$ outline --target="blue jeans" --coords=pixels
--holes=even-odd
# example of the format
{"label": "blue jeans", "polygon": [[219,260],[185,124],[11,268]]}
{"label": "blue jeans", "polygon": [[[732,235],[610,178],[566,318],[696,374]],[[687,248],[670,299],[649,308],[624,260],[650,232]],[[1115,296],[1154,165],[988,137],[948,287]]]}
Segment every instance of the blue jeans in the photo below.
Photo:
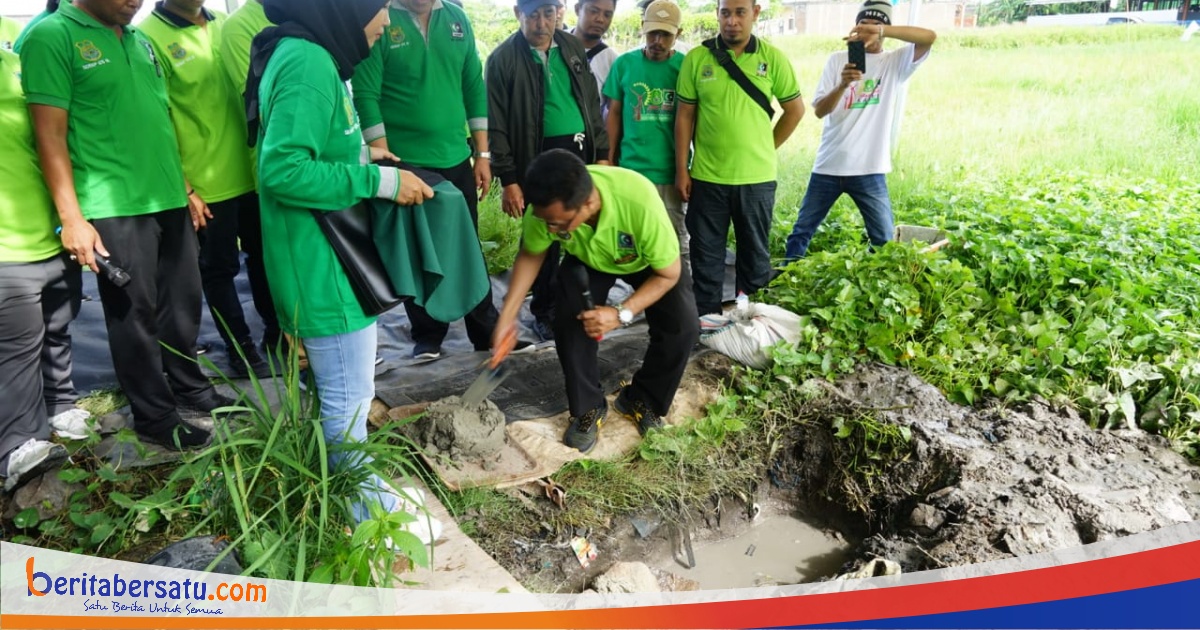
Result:
{"label": "blue jeans", "polygon": [[[333,445],[348,441],[365,442],[367,438],[366,420],[374,394],[374,366],[377,343],[377,328],[374,323],[363,329],[349,333],[320,337],[308,337],[303,340],[310,368],[315,379],[319,398],[323,432],[327,445]],[[362,496],[351,506],[357,523],[370,518],[369,502],[379,502],[385,511],[392,511],[398,504],[397,497],[383,490],[389,487],[386,481],[374,474],[362,487]],[[345,452],[330,452],[330,469],[346,468],[372,463],[372,458],[359,454],[350,456]]]}
{"label": "blue jeans", "polygon": [[874,247],[892,241],[894,230],[893,216],[885,174],[877,174],[854,176],[835,176],[812,173],[805,195],[802,201],[794,227],[786,242],[785,257],[789,263],[805,255],[811,239],[835,202],[843,193],[848,194],[857,206],[863,218],[870,241]]}

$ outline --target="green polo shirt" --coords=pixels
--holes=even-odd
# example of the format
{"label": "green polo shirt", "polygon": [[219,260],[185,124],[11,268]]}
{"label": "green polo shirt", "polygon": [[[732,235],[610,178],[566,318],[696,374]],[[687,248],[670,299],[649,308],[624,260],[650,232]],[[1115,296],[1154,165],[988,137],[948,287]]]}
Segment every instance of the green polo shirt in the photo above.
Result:
{"label": "green polo shirt", "polygon": [[449,168],[459,165],[471,155],[462,131],[465,126],[474,131],[487,130],[487,95],[473,31],[464,10],[450,3],[436,0],[431,13],[427,34],[423,33],[412,14],[394,4],[389,9],[390,25],[372,50],[371,56],[356,67],[353,79],[354,101],[362,121],[364,138],[369,142],[386,136],[389,149],[405,161],[422,167]]}
{"label": "green polo shirt", "polygon": [[259,188],[264,246],[264,264],[282,329],[303,338],[339,334],[361,330],[376,319],[364,315],[337,257],[310,210],[335,211],[376,196],[381,179],[379,166],[360,163],[363,145],[360,124],[345,83],[340,80],[332,56],[318,44],[295,38],[284,38],[278,45],[265,70],[260,87],[262,125],[259,140]]}
{"label": "green polo shirt", "polygon": [[572,89],[570,72],[558,46],[552,43],[551,47],[545,57],[540,51],[530,48],[536,62],[543,70],[544,96],[544,110],[543,137],[551,137],[576,134],[584,132],[584,121],[579,105],[576,101]]}
{"label": "green polo shirt", "polygon": [[68,143],[77,197],[84,217],[90,220],[126,216],[136,216],[186,206],[186,192],[177,141],[169,112],[162,66],[149,41],[135,29],[123,26],[121,37],[72,4],[64,2],[56,13],[43,20],[21,46],[22,84],[28,102],[68,110]]}
{"label": "green polo shirt", "polygon": [[674,128],[676,112],[676,87],[684,55],[677,52],[664,61],[650,61],[641,48],[619,55],[611,67],[604,88],[604,96],[622,103],[621,118],[620,165],[644,175],[657,185],[669,185],[675,182],[675,159]]}
{"label": "green polo shirt", "polygon": [[5,182],[0,188],[0,262],[34,262],[44,260],[60,252],[62,244],[54,232],[59,223],[50,195],[45,186],[35,147],[32,127],[20,83],[20,63],[17,55],[8,51],[0,51],[0,156],[0,181]]}
{"label": "green polo shirt", "polygon": [[563,249],[597,271],[618,275],[636,273],[647,268],[664,269],[680,257],[679,241],[666,210],[652,182],[634,171],[619,167],[591,165],[587,167],[601,198],[601,208],[596,228],[583,223],[565,239],[549,232],[545,223],[530,212],[525,213],[522,224],[525,250],[535,254],[546,251],[554,241],[561,242]]}
{"label": "green polo shirt", "polygon": [[13,19],[9,18],[0,17],[0,50],[10,51],[14,49],[15,44],[22,30],[22,24]]}
{"label": "green polo shirt", "polygon": [[248,73],[251,45],[254,37],[272,24],[265,14],[262,6],[257,0],[247,0],[242,6],[229,16],[223,25],[219,51],[221,62],[234,88],[234,93],[240,96],[244,93]]}
{"label": "green polo shirt", "polygon": [[[686,55],[680,71],[677,95],[681,102],[697,105],[693,160],[690,173],[693,178],[717,184],[738,185],[762,183],[777,180],[777,159],[773,136],[773,124],[758,105],[745,93],[720,65],[707,47],[698,45]],[[743,53],[735,58],[736,64],[763,93],[783,103],[800,97],[799,87],[790,60],[778,49],[753,35]],[[723,46],[722,40],[718,37],[717,44]]]}
{"label": "green polo shirt", "polygon": [[254,191],[254,184],[247,145],[242,99],[235,92],[222,66],[219,53],[224,15],[202,9],[209,22],[202,28],[164,9],[160,2],[155,11],[138,26],[153,44],[166,78],[172,118],[178,140],[184,172],[189,183],[204,201],[211,203],[223,201]]}
{"label": "green polo shirt", "polygon": [[43,10],[32,18],[23,28],[13,44],[12,50],[16,53],[20,53],[23,42],[27,38],[33,27],[53,13]]}

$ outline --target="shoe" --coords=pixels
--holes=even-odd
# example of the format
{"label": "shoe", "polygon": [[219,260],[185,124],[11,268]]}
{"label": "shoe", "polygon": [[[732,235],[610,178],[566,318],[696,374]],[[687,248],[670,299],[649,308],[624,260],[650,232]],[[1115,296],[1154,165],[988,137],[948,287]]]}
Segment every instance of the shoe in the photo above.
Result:
{"label": "shoe", "polygon": [[203,355],[208,353],[212,346],[211,344],[207,343],[197,343],[196,348],[196,352],[197,356]]}
{"label": "shoe", "polygon": [[518,340],[509,354],[511,355],[531,353],[536,350],[536,345],[528,341]]}
{"label": "shoe", "polygon": [[571,418],[563,439],[564,444],[578,450],[582,453],[587,453],[594,447],[598,440],[598,433],[607,413],[607,404],[585,413],[581,418]]}
{"label": "shoe", "polygon": [[441,350],[440,345],[424,342],[417,342],[414,347],[412,358],[416,360],[431,360],[440,358],[441,354]]}
{"label": "shoe", "polygon": [[536,335],[543,341],[553,341],[555,337],[551,323],[543,319],[535,319],[531,328],[535,335]]}
{"label": "shoe", "polygon": [[68,458],[67,451],[63,446],[46,441],[31,438],[12,451],[8,454],[4,485],[4,491],[12,492],[33,479],[57,467]]}
{"label": "shoe", "polygon": [[80,408],[73,408],[58,414],[50,418],[49,422],[57,437],[72,440],[82,440],[87,438],[89,431],[99,431],[98,425],[90,412]]}
{"label": "shoe", "polygon": [[[389,489],[390,493],[397,497],[398,501],[395,510],[405,512],[415,517],[415,521],[404,524],[403,529],[416,536],[425,546],[433,546],[442,536],[445,527],[439,520],[429,515],[425,502],[425,495],[420,489],[405,487],[397,491]],[[390,546],[390,538],[387,542]]]}
{"label": "shoe", "polygon": [[204,429],[190,425],[181,420],[170,427],[152,432],[138,432],[139,437],[143,440],[171,450],[180,451],[195,449],[204,447],[211,443],[211,434]]}
{"label": "shoe", "polygon": [[235,400],[221,394],[214,392],[211,397],[203,401],[198,402],[190,401],[181,401],[177,404],[180,408],[185,410],[202,412],[206,414],[210,414],[219,408],[232,406],[236,404]]}
{"label": "shoe", "polygon": [[639,400],[628,400],[623,389],[614,402],[614,408],[620,413],[637,423],[639,432],[643,437],[649,430],[662,428],[664,424],[661,417],[650,409],[645,403]]}
{"label": "shoe", "polygon": [[244,356],[239,356],[232,348],[229,358],[229,374],[232,378],[247,379],[252,372],[257,379],[267,379],[273,377],[271,367],[250,341],[241,344],[241,350]]}

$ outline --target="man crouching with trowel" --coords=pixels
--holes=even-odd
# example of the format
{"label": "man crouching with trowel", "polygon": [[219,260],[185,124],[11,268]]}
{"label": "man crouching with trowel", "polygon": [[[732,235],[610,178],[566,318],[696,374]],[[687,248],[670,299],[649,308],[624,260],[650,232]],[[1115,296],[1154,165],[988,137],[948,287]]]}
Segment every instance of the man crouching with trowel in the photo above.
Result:
{"label": "man crouching with trowel", "polygon": [[[550,150],[533,159],[526,174],[525,199],[533,208],[522,219],[523,240],[492,341],[498,357],[503,355],[503,345],[512,341],[519,310],[553,241],[561,242],[566,253],[557,277],[556,314],[553,324],[558,355],[564,374],[571,418],[563,443],[585,453],[594,447],[608,407],[599,376],[598,343],[607,332],[630,324],[639,313],[645,312],[651,338],[641,367],[615,400],[616,410],[637,423],[640,434],[662,426],[699,333],[691,279],[681,265],[678,238],[654,184],[634,171],[610,166],[587,166],[570,151]],[[604,303],[617,278],[629,283],[636,290],[625,302],[610,306]]]}

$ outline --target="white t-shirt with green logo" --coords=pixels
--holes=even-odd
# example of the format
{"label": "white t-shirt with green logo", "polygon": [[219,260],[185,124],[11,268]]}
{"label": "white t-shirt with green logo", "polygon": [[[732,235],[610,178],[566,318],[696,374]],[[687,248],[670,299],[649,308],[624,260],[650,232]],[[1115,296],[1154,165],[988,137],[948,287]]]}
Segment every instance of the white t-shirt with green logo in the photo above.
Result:
{"label": "white t-shirt with green logo", "polygon": [[[892,169],[890,146],[897,96],[903,84],[927,57],[928,53],[918,60],[913,60],[915,45],[909,44],[895,50],[866,55],[866,70],[862,79],[849,87],[831,113],[825,117],[822,135],[813,168],[814,173],[835,176],[851,176],[889,173]],[[826,63],[812,103],[835,91],[841,79],[841,72],[848,60],[848,53],[844,50],[832,54]]]}

